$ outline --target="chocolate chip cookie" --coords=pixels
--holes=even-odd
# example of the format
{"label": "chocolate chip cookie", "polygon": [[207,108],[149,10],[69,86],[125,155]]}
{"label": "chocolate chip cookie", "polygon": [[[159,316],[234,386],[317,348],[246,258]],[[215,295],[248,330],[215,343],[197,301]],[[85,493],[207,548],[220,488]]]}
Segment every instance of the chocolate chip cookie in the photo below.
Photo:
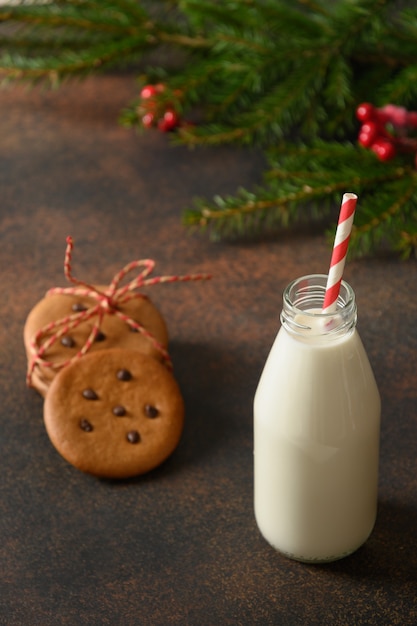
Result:
{"label": "chocolate chip cookie", "polygon": [[44,420],[47,432],[53,445],[66,460],[81,471],[101,477],[116,478],[126,478],[149,472],[169,457],[178,445],[182,433],[184,418],[184,404],[178,385],[171,372],[159,361],[136,350],[116,348],[91,352],[59,371],[50,385],[44,404]]}
{"label": "chocolate chip cookie", "polygon": [[[116,302],[115,307],[101,310],[100,328],[88,352],[118,347],[136,350],[163,361],[168,342],[168,332],[164,318],[149,298],[144,295],[139,295],[126,301]],[[35,351],[32,342],[38,331],[48,325],[75,315],[82,318],[85,313],[97,304],[97,300],[89,296],[69,294],[48,294],[38,302],[30,312],[25,323],[23,336],[26,353],[29,361],[33,358]],[[43,359],[58,366],[74,357],[87,342],[94,326],[99,320],[99,312],[64,332],[45,352]],[[41,360],[35,367],[29,383],[44,396],[58,368],[45,366]],[[65,324],[44,334],[42,342],[46,341],[54,333],[65,328]],[[144,332],[125,321],[132,320],[144,330]],[[97,286],[98,290],[104,291],[107,287]]]}

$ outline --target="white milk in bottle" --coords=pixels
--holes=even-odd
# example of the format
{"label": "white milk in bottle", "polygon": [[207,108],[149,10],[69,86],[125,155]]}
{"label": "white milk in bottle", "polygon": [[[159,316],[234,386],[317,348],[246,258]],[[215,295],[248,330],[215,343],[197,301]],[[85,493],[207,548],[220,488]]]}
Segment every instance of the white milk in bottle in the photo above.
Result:
{"label": "white milk in bottle", "polygon": [[275,548],[289,557],[306,562],[324,562],[339,559],[353,552],[367,540],[376,520],[379,446],[380,398],[372,370],[356,328],[356,305],[353,290],[342,280],[336,312],[321,314],[327,276],[311,275],[295,280],[285,289],[281,317],[282,324],[269,355],[259,382],[254,401],[254,501],[256,521],[263,536]]}

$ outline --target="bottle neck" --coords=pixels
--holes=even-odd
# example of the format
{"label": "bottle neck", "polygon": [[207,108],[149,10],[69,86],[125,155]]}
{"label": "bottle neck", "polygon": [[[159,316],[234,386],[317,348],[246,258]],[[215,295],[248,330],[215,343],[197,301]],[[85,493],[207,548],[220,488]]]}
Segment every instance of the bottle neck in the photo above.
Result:
{"label": "bottle neck", "polygon": [[357,311],[354,292],[348,283],[342,281],[335,311],[331,313],[322,313],[322,309],[326,290],[327,275],[314,274],[301,277],[290,283],[283,292],[283,306],[280,318],[282,325],[288,333],[304,341],[316,340],[329,341],[342,338],[351,334],[356,327]]}

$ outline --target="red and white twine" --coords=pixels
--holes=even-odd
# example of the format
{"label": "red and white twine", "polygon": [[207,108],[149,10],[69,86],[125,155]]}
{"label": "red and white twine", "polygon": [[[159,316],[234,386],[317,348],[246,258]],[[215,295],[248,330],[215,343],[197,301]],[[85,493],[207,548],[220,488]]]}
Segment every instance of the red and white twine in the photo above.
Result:
{"label": "red and white twine", "polygon": [[[109,286],[102,291],[94,286],[77,279],[72,275],[72,253],[74,245],[72,237],[68,236],[66,241],[67,245],[64,262],[64,272],[66,279],[76,287],[61,288],[57,287],[49,290],[46,295],[72,295],[88,297],[95,301],[91,307],[53,321],[39,329],[30,342],[30,348],[32,355],[29,361],[27,376],[27,382],[30,386],[35,367],[39,364],[43,367],[60,370],[84,355],[89,351],[100,330],[103,318],[107,315],[114,315],[124,322],[132,329],[140,333],[147,338],[161,355],[167,366],[172,368],[171,360],[167,351],[146,328],[122,312],[119,307],[135,298],[147,298],[146,294],[134,291],[140,288],[165,283],[184,282],[210,279],[212,275],[201,273],[182,275],[148,277],[155,267],[155,262],[150,259],[137,260],[129,263],[114,276]],[[44,356],[54,343],[84,322],[94,317],[97,318],[86,341],[79,351],[69,359],[59,363],[48,361]],[[143,268],[134,279],[122,286],[119,285],[129,273],[138,268]]]}

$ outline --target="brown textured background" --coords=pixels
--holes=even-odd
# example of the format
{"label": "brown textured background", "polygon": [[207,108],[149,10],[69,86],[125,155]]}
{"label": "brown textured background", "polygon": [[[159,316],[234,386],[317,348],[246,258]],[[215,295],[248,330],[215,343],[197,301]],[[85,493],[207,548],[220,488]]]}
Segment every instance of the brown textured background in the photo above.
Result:
{"label": "brown textured background", "polygon": [[[181,210],[196,196],[209,197],[261,182],[262,157],[254,151],[230,148],[186,150],[167,146],[167,137],[154,131],[141,137],[117,124],[118,113],[135,94],[134,78],[114,75],[69,84],[54,92],[13,87],[0,93],[0,265],[1,270],[0,505],[0,624],[9,626],[64,625],[223,626],[417,624],[417,408],[417,346],[416,261],[404,263],[388,257],[349,263],[344,274],[356,291],[359,313],[359,330],[373,366],[383,401],[381,445],[379,516],[369,543],[348,559],[325,566],[306,566],[276,555],[257,532],[252,509],[252,399],[266,357],[277,330],[282,290],[290,280],[308,272],[326,272],[330,254],[321,232],[299,232],[253,242],[214,244],[202,235],[190,235],[181,224]],[[65,285],[62,268],[66,235],[75,237],[74,275],[89,282],[105,282],[128,261],[146,256],[156,259],[156,274],[208,271],[215,275],[211,283],[158,286],[150,294],[168,320],[175,372],[187,405],[186,427],[180,446],[169,461],[150,475],[125,482],[97,480],[73,469],[52,448],[42,423],[42,398],[26,387],[22,328],[28,311],[50,286]]]}

